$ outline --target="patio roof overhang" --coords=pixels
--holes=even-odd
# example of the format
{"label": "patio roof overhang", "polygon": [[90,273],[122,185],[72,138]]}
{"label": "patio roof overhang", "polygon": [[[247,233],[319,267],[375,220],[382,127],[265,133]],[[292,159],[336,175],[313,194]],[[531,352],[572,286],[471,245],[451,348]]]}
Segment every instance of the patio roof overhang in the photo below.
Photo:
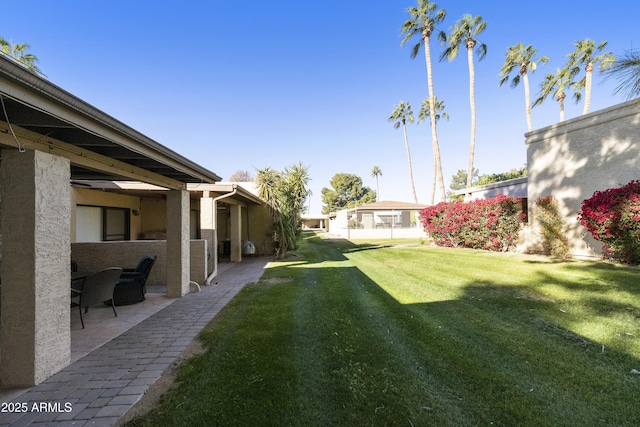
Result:
{"label": "patio roof overhang", "polygon": [[[79,187],[89,189],[98,189],[104,191],[137,196],[142,197],[166,197],[167,189],[159,186],[137,181],[116,181],[94,180],[74,180],[71,184]],[[263,203],[259,197],[250,191],[240,185],[234,183],[194,184],[189,183],[186,188],[193,199],[203,196],[205,192],[209,194],[206,196],[214,198],[234,192],[233,197],[236,202],[245,205],[259,205]]]}
{"label": "patio roof overhang", "polygon": [[189,160],[67,92],[43,78],[32,73],[0,54],[0,146],[43,151],[69,159],[71,164],[71,180],[137,180],[171,189],[185,189],[185,183],[214,183],[222,180],[219,176]]}

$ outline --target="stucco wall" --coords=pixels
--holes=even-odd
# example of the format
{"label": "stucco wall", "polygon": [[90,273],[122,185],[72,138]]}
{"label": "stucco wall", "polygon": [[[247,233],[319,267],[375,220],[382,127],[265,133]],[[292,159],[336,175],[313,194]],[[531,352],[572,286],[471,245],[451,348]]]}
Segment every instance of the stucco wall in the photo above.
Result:
{"label": "stucco wall", "polygon": [[[153,267],[147,285],[166,285],[166,241],[162,240],[152,241],[141,241],[75,243],[71,244],[71,251],[72,259],[78,263],[79,271],[84,272],[96,271],[104,268],[116,266],[124,268],[135,268],[142,256],[146,254],[151,254],[158,257]],[[206,264],[207,260],[206,241],[202,240],[190,240],[190,247],[191,260],[190,265],[190,280],[203,284],[206,278]]]}
{"label": "stucco wall", "polygon": [[[243,240],[249,240],[253,242],[256,249],[256,254],[263,255],[274,254],[273,239],[272,220],[267,209],[264,205],[249,205],[247,214],[248,220],[247,224],[243,221]],[[243,209],[243,218],[244,212],[247,209]]]}
{"label": "stucco wall", "polygon": [[1,180],[2,184],[2,209],[0,221],[3,232],[2,300],[0,336],[1,346],[0,382],[2,386],[25,386],[37,384],[68,364],[70,359],[69,300],[69,221],[70,213],[69,160],[42,152],[10,150],[2,150]]}
{"label": "stucco wall", "polygon": [[[601,244],[593,239],[586,229],[579,224],[577,217],[582,201],[592,196],[594,192],[621,186],[632,180],[640,179],[640,102],[636,100],[621,104],[528,133],[526,137],[529,176],[528,181],[529,215],[532,230],[537,229],[532,213],[537,197],[552,196],[557,200],[566,222],[570,244],[574,255],[590,257],[597,256],[601,253]],[[531,232],[529,236],[528,250],[541,250],[538,233]]]}

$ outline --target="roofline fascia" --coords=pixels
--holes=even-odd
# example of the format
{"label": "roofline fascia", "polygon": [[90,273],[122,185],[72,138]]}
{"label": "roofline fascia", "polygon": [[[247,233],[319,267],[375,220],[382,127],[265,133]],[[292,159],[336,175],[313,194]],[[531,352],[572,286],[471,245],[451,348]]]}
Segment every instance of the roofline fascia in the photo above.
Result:
{"label": "roofline fascia", "polygon": [[[6,78],[11,85],[6,86],[0,84],[0,90],[16,100],[53,115],[62,120],[108,139],[117,144],[150,157],[204,182],[216,182],[221,181],[221,177],[139,132],[45,79],[33,73],[4,57],[0,56],[0,75]],[[54,111],[48,111],[51,104],[56,104],[64,109],[74,112],[78,119],[85,123],[76,123],[68,117],[64,117],[64,110],[58,110],[58,114]],[[21,89],[30,91],[29,102],[23,101],[20,95],[24,95]],[[135,147],[138,143],[143,147]]]}

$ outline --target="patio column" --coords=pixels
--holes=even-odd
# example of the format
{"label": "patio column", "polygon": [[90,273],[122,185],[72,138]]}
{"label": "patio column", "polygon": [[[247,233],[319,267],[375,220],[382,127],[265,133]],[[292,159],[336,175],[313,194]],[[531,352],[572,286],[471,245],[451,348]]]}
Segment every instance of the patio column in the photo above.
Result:
{"label": "patio column", "polygon": [[67,159],[41,152],[2,149],[0,218],[2,233],[2,281],[0,346],[1,350],[0,381],[1,387],[28,386],[38,384],[70,363],[70,217],[71,211],[70,164]]}
{"label": "patio column", "polygon": [[189,278],[190,264],[189,241],[189,192],[186,190],[170,190],[167,194],[167,272],[167,296],[174,298],[182,297],[189,292]]}
{"label": "patio column", "polygon": [[214,199],[209,196],[209,192],[204,192],[203,196],[200,200],[200,227],[201,239],[206,240],[209,254],[208,253],[207,274],[208,276],[215,270],[217,261],[217,249],[215,215]]}
{"label": "patio column", "polygon": [[236,204],[230,204],[230,235],[231,251],[230,262],[238,262],[242,260],[242,245],[241,212],[241,206]]}

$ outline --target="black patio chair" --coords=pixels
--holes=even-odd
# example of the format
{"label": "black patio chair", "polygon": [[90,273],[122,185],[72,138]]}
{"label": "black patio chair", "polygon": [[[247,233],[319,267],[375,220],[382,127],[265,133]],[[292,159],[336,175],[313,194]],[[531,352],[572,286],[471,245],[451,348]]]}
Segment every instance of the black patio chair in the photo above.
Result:
{"label": "black patio chair", "polygon": [[119,281],[115,288],[113,296],[113,301],[116,306],[133,304],[141,302],[145,300],[146,288],[146,282],[157,257],[152,255],[147,254],[142,257],[135,269],[124,269]]}
{"label": "black patio chair", "polygon": [[[82,308],[85,307],[85,315],[88,311],[89,306],[102,303],[107,300],[112,300],[115,287],[123,270],[118,267],[112,267],[89,274],[80,281],[75,281],[71,290],[71,297],[72,305],[79,305],[80,317],[83,330],[84,328],[84,322],[82,314]],[[114,314],[117,317],[115,306],[111,303]]]}

